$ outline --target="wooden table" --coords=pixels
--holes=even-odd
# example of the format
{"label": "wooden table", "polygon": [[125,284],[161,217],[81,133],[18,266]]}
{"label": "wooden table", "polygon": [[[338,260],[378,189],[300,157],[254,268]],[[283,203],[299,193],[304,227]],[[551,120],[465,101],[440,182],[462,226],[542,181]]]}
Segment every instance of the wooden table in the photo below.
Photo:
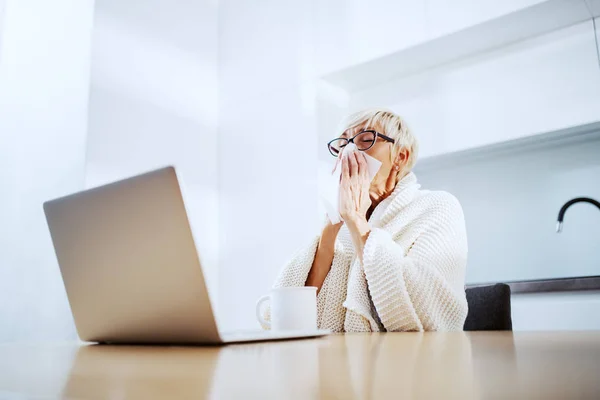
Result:
{"label": "wooden table", "polygon": [[196,399],[204,398],[277,399],[310,398],[355,399],[383,398],[466,399],[492,398],[555,399],[600,399],[600,332],[525,333],[477,332],[473,333],[427,333],[335,335],[319,339],[212,347],[176,347],[79,345],[73,344],[0,344],[0,399],[27,398],[169,399],[173,398]]}

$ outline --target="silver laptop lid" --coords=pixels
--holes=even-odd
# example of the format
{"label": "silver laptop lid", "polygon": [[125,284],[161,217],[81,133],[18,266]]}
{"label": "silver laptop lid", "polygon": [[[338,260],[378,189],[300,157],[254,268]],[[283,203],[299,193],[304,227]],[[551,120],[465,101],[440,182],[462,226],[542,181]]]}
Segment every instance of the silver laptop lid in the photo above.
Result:
{"label": "silver laptop lid", "polygon": [[67,294],[80,338],[85,341],[147,343],[216,343],[220,340],[211,305],[176,174],[172,166],[114,183],[46,202],[44,209]]}

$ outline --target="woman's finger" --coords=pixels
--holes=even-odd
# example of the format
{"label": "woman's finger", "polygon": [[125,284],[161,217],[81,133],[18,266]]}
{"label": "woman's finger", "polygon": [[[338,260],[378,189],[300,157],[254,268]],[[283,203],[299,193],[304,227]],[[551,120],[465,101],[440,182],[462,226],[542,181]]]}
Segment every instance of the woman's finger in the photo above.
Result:
{"label": "woman's finger", "polygon": [[389,193],[388,194],[392,192],[396,184],[397,177],[399,173],[399,169],[397,166],[393,166],[391,171],[386,182],[386,193]]}
{"label": "woman's finger", "polygon": [[348,157],[342,157],[341,164],[342,162],[342,170],[341,179],[347,180],[348,178],[349,180],[349,174]]}
{"label": "woman's finger", "polygon": [[368,166],[366,158],[366,157],[362,151],[358,157],[359,165],[359,174],[364,178],[368,179]]}
{"label": "woman's finger", "polygon": [[359,177],[362,175],[362,167],[361,162],[362,156],[362,152],[358,151],[357,151],[354,153],[356,165],[356,176]]}
{"label": "woman's finger", "polygon": [[350,176],[351,177],[359,176],[358,175],[358,163],[356,155],[356,152],[354,152],[350,154],[346,158],[348,161]]}

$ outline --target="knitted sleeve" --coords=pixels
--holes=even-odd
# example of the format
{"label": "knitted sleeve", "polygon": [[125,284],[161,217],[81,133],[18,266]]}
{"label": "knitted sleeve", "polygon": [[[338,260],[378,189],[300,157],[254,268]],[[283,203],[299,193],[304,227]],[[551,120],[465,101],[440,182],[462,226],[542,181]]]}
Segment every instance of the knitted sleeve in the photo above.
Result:
{"label": "knitted sleeve", "polygon": [[304,286],[309,273],[312,266],[319,242],[321,236],[316,236],[310,243],[309,245],[298,250],[291,258],[280,272],[272,288],[289,287],[293,287]]}
{"label": "knitted sleeve", "polygon": [[453,196],[445,193],[435,196],[434,204],[425,216],[426,222],[422,231],[407,252],[397,243],[387,231],[380,229],[372,229],[364,248],[363,265],[373,303],[380,318],[387,331],[439,331],[462,330],[468,309],[464,289],[464,279],[466,266],[467,248],[465,223],[461,206]]}

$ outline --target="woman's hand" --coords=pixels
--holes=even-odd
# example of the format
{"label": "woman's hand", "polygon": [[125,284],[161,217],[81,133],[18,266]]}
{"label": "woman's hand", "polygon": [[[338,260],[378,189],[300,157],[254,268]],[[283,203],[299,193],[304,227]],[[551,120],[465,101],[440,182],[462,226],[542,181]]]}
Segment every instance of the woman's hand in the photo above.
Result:
{"label": "woman's hand", "polygon": [[339,197],[339,207],[340,215],[346,224],[351,236],[356,251],[361,263],[363,259],[363,249],[370,233],[370,228],[368,224],[366,214],[372,203],[369,195],[370,183],[367,164],[364,154],[360,152],[354,152],[342,158],[342,170]]}
{"label": "woman's hand", "polygon": [[370,183],[366,159],[363,153],[358,151],[354,151],[346,156],[342,156],[342,169],[339,193],[339,214],[346,223],[356,222],[362,220],[366,221],[366,214],[372,203],[369,194]]}

